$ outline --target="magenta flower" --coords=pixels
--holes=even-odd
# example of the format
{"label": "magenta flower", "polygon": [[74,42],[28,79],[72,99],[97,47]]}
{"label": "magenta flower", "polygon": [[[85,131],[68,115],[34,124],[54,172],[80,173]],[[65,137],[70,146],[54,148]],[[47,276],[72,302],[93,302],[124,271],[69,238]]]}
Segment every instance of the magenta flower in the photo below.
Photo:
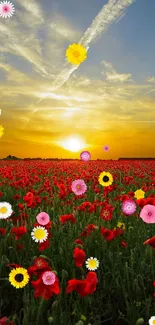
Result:
{"label": "magenta flower", "polygon": [[132,215],[136,210],[136,203],[132,200],[128,199],[130,200],[125,200],[122,205],[122,211],[127,215]]}
{"label": "magenta flower", "polygon": [[42,278],[44,284],[46,285],[50,285],[54,284],[54,283],[56,279],[56,277],[54,273],[50,271],[47,271],[43,273]]}
{"label": "magenta flower", "polygon": [[91,155],[90,152],[86,151],[82,151],[84,152],[81,152],[80,157],[81,160],[85,161],[89,161],[91,159]]}
{"label": "magenta flower", "polygon": [[50,219],[49,215],[45,212],[40,212],[42,213],[39,213],[36,217],[37,220],[40,225],[44,225],[43,226],[48,224],[50,220]]}
{"label": "magenta flower", "polygon": [[103,149],[105,152],[109,151],[110,147],[107,145],[106,144],[103,148]]}
{"label": "magenta flower", "polygon": [[150,223],[155,223],[155,206],[153,205],[148,205],[150,204],[146,205],[142,208],[142,209],[140,213],[140,217],[145,223],[152,224]]}
{"label": "magenta flower", "polygon": [[79,179],[74,181],[73,180],[71,187],[72,191],[77,195],[81,195],[85,193],[87,189],[87,187],[84,181],[85,180]]}

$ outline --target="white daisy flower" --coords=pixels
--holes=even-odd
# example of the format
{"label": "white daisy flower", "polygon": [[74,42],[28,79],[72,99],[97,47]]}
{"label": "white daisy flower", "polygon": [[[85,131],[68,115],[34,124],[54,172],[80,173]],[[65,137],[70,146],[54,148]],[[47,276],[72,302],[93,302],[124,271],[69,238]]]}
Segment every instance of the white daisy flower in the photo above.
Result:
{"label": "white daisy flower", "polygon": [[31,236],[34,241],[37,242],[41,243],[47,240],[48,236],[48,233],[45,227],[39,226],[35,227],[34,227],[31,233]]}
{"label": "white daisy flower", "polygon": [[90,271],[96,271],[94,270],[98,269],[99,265],[99,260],[98,262],[97,258],[91,257],[87,259],[86,262],[86,268]]}
{"label": "white daisy flower", "polygon": [[152,316],[149,320],[149,325],[155,325],[155,316]]}
{"label": "white daisy flower", "polygon": [[10,204],[6,202],[0,202],[0,219],[6,219],[10,217],[13,211],[12,208],[11,204]]}
{"label": "white daisy flower", "polygon": [[13,15],[15,11],[15,7],[14,6],[10,1],[4,1],[0,2],[0,17],[5,18],[9,18]]}

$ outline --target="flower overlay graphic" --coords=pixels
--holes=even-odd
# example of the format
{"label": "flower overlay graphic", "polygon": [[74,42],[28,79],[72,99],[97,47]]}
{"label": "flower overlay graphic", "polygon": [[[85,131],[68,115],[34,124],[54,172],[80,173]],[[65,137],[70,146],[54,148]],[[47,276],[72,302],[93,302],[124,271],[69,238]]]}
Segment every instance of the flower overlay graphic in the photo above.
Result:
{"label": "flower overlay graphic", "polygon": [[132,215],[136,210],[136,203],[132,200],[128,199],[130,200],[125,200],[122,205],[122,211],[127,215]]}
{"label": "flower overlay graphic", "polygon": [[6,219],[10,217],[13,211],[12,208],[13,207],[9,204],[11,203],[4,202],[0,202],[0,219]]}
{"label": "flower overlay graphic", "polygon": [[45,212],[40,212],[36,217],[37,220],[39,224],[43,226],[48,224],[50,220],[50,219],[49,215]]}
{"label": "flower overlay graphic", "polygon": [[79,179],[74,181],[73,180],[71,187],[72,191],[77,195],[81,195],[85,193],[87,189],[87,187],[84,181],[85,180]]}
{"label": "flower overlay graphic", "polygon": [[9,281],[13,287],[14,286],[17,289],[25,287],[29,281],[29,275],[27,271],[27,269],[20,267],[12,270],[11,271],[9,275]]}
{"label": "flower overlay graphic", "polygon": [[74,65],[77,65],[81,63],[85,60],[86,60],[87,56],[87,51],[81,44],[77,44],[73,43],[75,44],[70,45],[66,51],[66,55],[68,62],[69,62]]}
{"label": "flower overlay graphic", "polygon": [[113,181],[113,176],[108,172],[103,171],[99,176],[98,178],[99,184],[106,187],[107,186],[108,186],[112,185]]}
{"label": "flower overlay graphic", "polygon": [[81,160],[85,161],[89,161],[91,158],[91,153],[90,155],[89,151],[83,151],[82,153],[81,151],[80,158]]}
{"label": "flower overlay graphic", "polygon": [[140,213],[140,217],[144,222],[149,224],[154,223],[155,223],[155,206],[153,205],[147,204],[149,205],[145,205],[142,209]]}
{"label": "flower overlay graphic", "polygon": [[0,17],[5,18],[9,18],[14,14],[15,10],[15,8],[13,4],[9,1],[2,1],[4,2],[0,2]]}
{"label": "flower overlay graphic", "polygon": [[99,260],[98,262],[97,258],[91,257],[87,259],[86,264],[86,268],[90,271],[95,271],[99,266]]}
{"label": "flower overlay graphic", "polygon": [[149,325],[154,325],[155,323],[155,316],[152,316],[149,320]]}
{"label": "flower overlay graphic", "polygon": [[31,233],[31,235],[32,239],[36,242],[40,242],[41,243],[47,240],[48,236],[48,232],[47,231],[44,227],[38,226],[36,227],[34,227]]}
{"label": "flower overlay graphic", "polygon": [[109,151],[110,147],[107,145],[106,144],[103,148],[103,149],[105,152]]}
{"label": "flower overlay graphic", "polygon": [[56,279],[56,277],[54,273],[50,271],[47,271],[43,273],[42,278],[44,284],[46,285],[50,285],[54,284],[54,283]]}

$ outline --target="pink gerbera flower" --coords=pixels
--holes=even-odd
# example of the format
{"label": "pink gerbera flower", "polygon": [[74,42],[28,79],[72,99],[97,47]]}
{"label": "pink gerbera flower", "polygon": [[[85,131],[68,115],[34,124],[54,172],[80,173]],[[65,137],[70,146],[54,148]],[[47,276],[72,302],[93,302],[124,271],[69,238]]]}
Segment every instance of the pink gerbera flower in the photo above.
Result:
{"label": "pink gerbera flower", "polygon": [[85,161],[89,161],[91,159],[91,155],[89,151],[83,151],[82,153],[81,151],[80,158],[81,160]]}
{"label": "pink gerbera flower", "polygon": [[2,1],[4,2],[0,2],[0,17],[5,18],[9,18],[14,14],[15,10],[14,5],[9,1]]}
{"label": "pink gerbera flower", "polygon": [[127,215],[132,215],[136,210],[136,203],[132,200],[128,199],[130,200],[125,200],[122,205],[122,211]]}
{"label": "pink gerbera flower", "polygon": [[40,212],[42,213],[39,213],[36,217],[37,220],[40,225],[44,225],[43,226],[48,224],[50,220],[50,219],[49,215],[45,212]]}
{"label": "pink gerbera flower", "polygon": [[155,223],[155,206],[153,205],[148,205],[150,204],[146,205],[142,208],[142,209],[140,213],[140,218],[146,223]]}
{"label": "pink gerbera flower", "polygon": [[85,180],[79,179],[74,181],[73,180],[71,187],[72,191],[77,195],[81,195],[85,193],[87,189],[87,187],[84,181]]}
{"label": "pink gerbera flower", "polygon": [[42,278],[44,284],[46,285],[50,285],[54,284],[54,283],[56,279],[56,277],[54,273],[50,271],[47,271],[43,273]]}
{"label": "pink gerbera flower", "polygon": [[110,147],[107,145],[106,144],[103,148],[103,149],[105,152],[109,151]]}

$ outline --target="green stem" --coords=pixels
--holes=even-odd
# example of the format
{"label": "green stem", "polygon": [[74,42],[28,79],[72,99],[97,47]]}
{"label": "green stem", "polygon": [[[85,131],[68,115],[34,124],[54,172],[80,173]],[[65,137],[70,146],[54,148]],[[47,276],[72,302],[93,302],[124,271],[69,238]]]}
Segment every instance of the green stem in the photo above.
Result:
{"label": "green stem", "polygon": [[40,317],[42,313],[42,308],[44,303],[44,299],[42,298],[41,297],[41,301],[40,301],[37,315],[36,321],[36,325],[39,325]]}

